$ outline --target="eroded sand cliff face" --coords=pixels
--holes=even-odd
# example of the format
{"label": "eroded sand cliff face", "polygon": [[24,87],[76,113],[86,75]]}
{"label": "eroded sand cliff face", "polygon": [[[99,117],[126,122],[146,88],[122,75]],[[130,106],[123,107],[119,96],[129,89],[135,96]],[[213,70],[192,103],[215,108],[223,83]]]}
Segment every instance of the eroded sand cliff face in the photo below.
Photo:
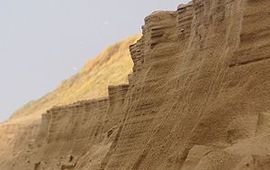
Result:
{"label": "eroded sand cliff face", "polygon": [[116,85],[128,82],[127,76],[132,70],[133,63],[130,57],[129,49],[128,49],[130,45],[135,43],[139,39],[141,35],[135,35],[129,37],[110,46],[106,48],[102,51],[94,58],[87,62],[83,68],[76,74],[70,78],[64,81],[54,90],[46,95],[35,101],[30,102],[18,110],[12,115],[11,120],[20,119],[25,119],[29,116],[31,120],[35,116],[39,118],[41,114],[42,114],[52,107],[57,105],[64,105],[76,102],[80,100],[87,100],[96,98],[101,97],[105,97],[109,95],[107,91],[108,85]]}
{"label": "eroded sand cliff face", "polygon": [[33,139],[31,143],[27,143],[28,149],[20,150],[13,148],[16,154],[13,158],[0,164],[5,169],[31,169],[35,170],[46,169],[136,170],[254,170],[270,170],[270,69],[269,65],[270,39],[269,35],[270,19],[270,1],[264,0],[193,0],[191,3],[179,6],[177,11],[159,11],[153,13],[145,19],[142,38],[135,44],[130,47],[131,56],[134,63],[133,72],[129,77],[129,85],[113,86],[109,87],[109,96],[105,98],[78,102],[71,105],[53,108],[43,116],[38,132],[28,132]]}
{"label": "eroded sand cliff face", "polygon": [[[80,71],[80,72],[68,79],[62,82],[61,85],[51,92],[43,97],[24,106],[16,112],[13,115],[9,120],[1,124],[0,125],[0,169],[9,169],[14,164],[18,164],[15,160],[22,157],[21,152],[29,152],[33,150],[36,141],[41,142],[42,140],[46,140],[47,130],[50,123],[50,114],[44,114],[47,110],[52,108],[52,107],[64,105],[83,100],[88,100],[108,96],[108,85],[117,85],[128,82],[127,75],[132,72],[133,63],[129,51],[129,46],[137,41],[141,35],[133,35],[105,49],[95,58],[90,60]],[[28,160],[24,155],[24,161],[20,160],[19,165],[13,169],[20,169],[23,167],[20,167],[21,162],[26,162],[29,164]],[[40,118],[43,113],[42,120]],[[69,125],[63,125],[63,127]],[[61,123],[59,125],[60,128]]]}

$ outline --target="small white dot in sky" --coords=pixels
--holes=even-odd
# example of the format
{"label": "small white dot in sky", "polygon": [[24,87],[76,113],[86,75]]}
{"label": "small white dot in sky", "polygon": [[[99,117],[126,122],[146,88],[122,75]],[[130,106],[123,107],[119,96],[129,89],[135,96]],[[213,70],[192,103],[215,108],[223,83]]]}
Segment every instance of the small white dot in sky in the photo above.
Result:
{"label": "small white dot in sky", "polygon": [[108,25],[110,23],[108,21],[104,21],[103,23],[104,25]]}
{"label": "small white dot in sky", "polygon": [[75,67],[72,67],[73,72],[74,71],[77,71],[78,69],[78,68],[74,66]]}

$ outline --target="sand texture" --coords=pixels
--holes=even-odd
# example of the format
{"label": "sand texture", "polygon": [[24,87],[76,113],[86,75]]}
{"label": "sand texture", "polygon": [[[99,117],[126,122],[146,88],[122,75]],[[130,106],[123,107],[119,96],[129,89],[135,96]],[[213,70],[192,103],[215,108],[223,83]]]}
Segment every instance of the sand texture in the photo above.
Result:
{"label": "sand texture", "polygon": [[[270,170],[270,164],[270,26],[270,0],[194,0],[187,4],[178,6],[177,11],[157,11],[145,18],[145,24],[142,28],[143,35],[136,43],[130,46],[130,53],[134,64],[132,73],[128,77],[128,84],[108,86],[108,96],[101,98],[81,100],[72,104],[54,107],[46,111],[40,120],[20,126],[15,123],[0,125],[0,139],[5,138],[1,144],[4,148],[0,163],[0,169],[9,170],[181,170]],[[9,153],[5,152],[6,148],[10,148]],[[18,133],[15,129],[22,129]]]}

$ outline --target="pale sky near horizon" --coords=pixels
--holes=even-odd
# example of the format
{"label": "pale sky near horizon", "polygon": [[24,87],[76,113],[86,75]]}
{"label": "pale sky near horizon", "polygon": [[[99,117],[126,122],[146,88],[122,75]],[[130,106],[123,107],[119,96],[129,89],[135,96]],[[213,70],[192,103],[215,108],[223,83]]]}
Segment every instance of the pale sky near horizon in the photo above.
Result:
{"label": "pale sky near horizon", "polygon": [[12,113],[24,104],[40,97],[56,87],[61,81],[76,73],[81,66],[88,60],[99,52],[104,47],[128,36],[139,32],[145,16],[156,10],[176,10],[177,5],[188,2],[190,0],[149,0],[145,1],[141,0],[131,1],[124,0],[112,1],[98,0],[100,1],[86,0],[0,0],[0,71],[1,82],[0,89],[0,122],[9,117]]}

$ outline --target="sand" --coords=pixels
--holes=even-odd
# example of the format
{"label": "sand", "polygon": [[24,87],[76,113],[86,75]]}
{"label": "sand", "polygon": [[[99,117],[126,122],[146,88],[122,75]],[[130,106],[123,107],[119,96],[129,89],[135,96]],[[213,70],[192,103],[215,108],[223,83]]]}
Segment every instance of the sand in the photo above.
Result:
{"label": "sand", "polygon": [[[17,143],[0,163],[0,169],[13,170],[55,170],[60,169],[89,170],[266,170],[270,169],[270,73],[269,60],[270,45],[268,29],[270,25],[270,1],[264,0],[194,0],[190,4],[179,5],[177,11],[157,11],[145,18],[142,38],[136,43],[130,46],[130,53],[134,64],[132,73],[128,77],[128,84],[113,86],[108,87],[108,97],[81,101],[71,104],[49,109],[42,117],[40,123],[36,123],[32,131],[25,127],[25,133],[30,134],[27,140],[12,132],[11,141],[5,142],[2,146],[10,146],[10,142]],[[7,126],[2,132],[8,134]]]}

